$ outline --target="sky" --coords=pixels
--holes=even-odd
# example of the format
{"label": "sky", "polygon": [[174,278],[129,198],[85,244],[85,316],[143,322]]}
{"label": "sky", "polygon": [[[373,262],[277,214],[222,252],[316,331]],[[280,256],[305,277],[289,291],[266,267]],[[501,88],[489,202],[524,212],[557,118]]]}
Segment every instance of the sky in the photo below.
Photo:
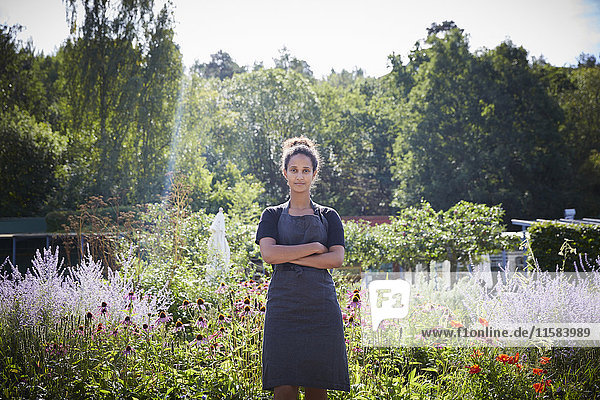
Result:
{"label": "sky", "polygon": [[[220,50],[227,51],[238,64],[251,66],[256,62],[263,62],[265,67],[272,67],[284,45],[293,56],[308,62],[316,78],[328,75],[332,69],[337,71],[361,68],[367,75],[378,77],[389,72],[388,56],[393,53],[401,55],[405,61],[416,42],[426,36],[426,30],[432,23],[452,20],[468,34],[472,52],[484,48],[492,49],[507,39],[526,49],[531,57],[542,57],[554,66],[576,65],[580,53],[592,54],[600,59],[600,0],[507,0],[499,1],[477,0],[223,0],[173,0],[176,25],[175,41],[180,46],[186,67],[191,66],[195,60],[208,63],[211,55]],[[69,35],[63,0],[0,0],[0,23],[11,25],[18,23],[25,28],[18,37],[25,41],[31,38],[36,49],[47,54],[52,54]]]}

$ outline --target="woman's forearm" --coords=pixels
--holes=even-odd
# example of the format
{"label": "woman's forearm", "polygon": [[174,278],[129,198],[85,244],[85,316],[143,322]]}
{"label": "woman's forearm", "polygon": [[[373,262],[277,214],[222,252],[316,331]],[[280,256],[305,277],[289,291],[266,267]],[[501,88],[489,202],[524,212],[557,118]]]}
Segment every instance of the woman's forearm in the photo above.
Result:
{"label": "woman's forearm", "polygon": [[344,258],[344,252],[343,247],[340,249],[335,249],[323,254],[317,254],[304,257],[290,261],[292,263],[300,265],[323,269],[337,268],[342,266]]}
{"label": "woman's forearm", "polygon": [[272,241],[266,241],[263,243],[264,238],[260,243],[261,255],[264,261],[270,264],[278,264],[290,262],[294,260],[321,253],[326,251],[326,247],[317,242],[295,245],[277,245],[274,240]]}

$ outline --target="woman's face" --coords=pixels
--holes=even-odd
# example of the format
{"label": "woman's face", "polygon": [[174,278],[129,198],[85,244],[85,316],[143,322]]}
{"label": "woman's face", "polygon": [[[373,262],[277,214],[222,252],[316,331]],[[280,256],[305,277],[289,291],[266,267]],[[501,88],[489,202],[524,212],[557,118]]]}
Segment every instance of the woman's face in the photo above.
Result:
{"label": "woman's face", "polygon": [[311,159],[307,156],[303,154],[296,154],[289,159],[287,169],[283,172],[291,191],[298,192],[304,192],[310,189],[313,180],[315,176],[315,172],[312,165]]}

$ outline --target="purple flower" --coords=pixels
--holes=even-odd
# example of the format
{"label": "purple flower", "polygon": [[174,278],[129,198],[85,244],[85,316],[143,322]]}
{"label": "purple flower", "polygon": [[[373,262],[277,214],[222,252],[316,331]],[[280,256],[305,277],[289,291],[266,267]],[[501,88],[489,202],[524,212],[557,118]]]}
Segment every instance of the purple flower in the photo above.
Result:
{"label": "purple flower", "polygon": [[200,315],[196,321],[195,325],[198,327],[202,328],[206,328],[207,326],[208,325],[206,320],[201,316]]}
{"label": "purple flower", "polygon": [[201,334],[197,334],[194,340],[189,343],[190,346],[195,346],[199,347],[202,343],[203,344],[207,342],[207,338],[206,338]]}
{"label": "purple flower", "polygon": [[223,314],[219,314],[217,318],[217,323],[219,324],[223,324],[230,321],[230,318],[227,317]]}
{"label": "purple flower", "polygon": [[227,288],[226,284],[222,282],[219,287],[216,291],[217,294],[221,294],[226,293],[228,288]]}
{"label": "purple flower", "polygon": [[183,300],[182,305],[179,306],[179,309],[186,309],[192,306],[193,305],[190,301],[186,300]]}
{"label": "purple flower", "polygon": [[350,302],[348,305],[348,309],[353,309],[360,308],[360,295],[358,292],[353,294]]}
{"label": "purple flower", "polygon": [[106,302],[104,301],[103,300],[99,308],[99,314],[103,315],[104,316],[106,315],[108,310],[107,309],[108,306]]}
{"label": "purple flower", "polygon": [[125,349],[123,350],[123,354],[127,356],[135,352],[134,348],[130,345],[127,345]]}
{"label": "purple flower", "polygon": [[202,298],[198,298],[196,302],[197,306],[202,309],[204,310],[206,309],[205,302]]}
{"label": "purple flower", "polygon": [[172,320],[172,318],[167,312],[163,311],[162,310],[159,314],[158,318],[155,323],[155,325],[162,323],[167,323]]}
{"label": "purple flower", "polygon": [[244,316],[248,315],[252,313],[252,310],[250,306],[249,305],[245,305],[240,315]]}
{"label": "purple flower", "polygon": [[180,320],[179,319],[176,323],[174,328],[173,329],[174,332],[182,331],[185,330],[185,326],[187,326]]}

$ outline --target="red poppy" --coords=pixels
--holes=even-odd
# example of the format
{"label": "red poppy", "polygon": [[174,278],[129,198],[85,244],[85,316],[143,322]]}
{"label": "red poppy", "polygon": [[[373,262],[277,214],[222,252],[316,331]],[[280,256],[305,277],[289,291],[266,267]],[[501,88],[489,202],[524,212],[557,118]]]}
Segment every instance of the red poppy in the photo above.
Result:
{"label": "red poppy", "polygon": [[540,357],[540,364],[546,364],[550,362],[550,357]]}
{"label": "red poppy", "polygon": [[489,322],[485,319],[481,317],[479,319],[479,323],[482,325],[486,327],[489,326]]}
{"label": "red poppy", "polygon": [[463,327],[465,326],[461,323],[457,321],[453,320],[452,321],[451,319],[450,324],[453,328],[458,328]]}
{"label": "red poppy", "polygon": [[538,375],[542,375],[547,372],[546,371],[542,369],[537,368],[533,368],[532,372],[534,373],[532,374]]}

